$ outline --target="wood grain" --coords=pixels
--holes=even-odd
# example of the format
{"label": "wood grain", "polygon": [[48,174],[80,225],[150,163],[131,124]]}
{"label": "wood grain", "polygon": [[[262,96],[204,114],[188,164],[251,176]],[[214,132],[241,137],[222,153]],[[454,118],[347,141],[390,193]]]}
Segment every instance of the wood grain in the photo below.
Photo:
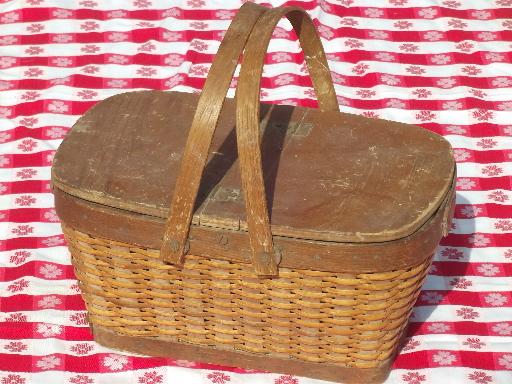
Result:
{"label": "wood grain", "polygon": [[183,261],[183,256],[186,252],[188,235],[200,182],[208,156],[213,134],[215,130],[223,103],[240,56],[254,24],[266,9],[249,2],[243,5],[228,29],[209,72],[208,76],[196,108],[181,162],[180,170],[177,176],[168,220],[161,247],[161,257],[168,262],[180,265]]}
{"label": "wood grain", "polygon": [[237,119],[236,130],[242,180],[242,188],[244,192],[247,213],[246,217],[249,236],[252,252],[252,261],[257,274],[263,276],[277,276],[277,266],[275,260],[275,252],[272,237],[262,165],[261,153],[259,116],[260,94],[260,82],[263,71],[264,58],[274,29],[281,18],[286,15],[297,34],[305,55],[305,59],[311,75],[321,111],[339,111],[337,100],[324,51],[312,21],[304,10],[296,7],[275,8],[262,15],[252,32],[247,44],[241,69],[239,83],[236,92],[237,105],[236,112]]}
{"label": "wood grain", "polygon": [[[274,243],[280,251],[280,267],[295,268],[323,271],[358,273],[378,272],[401,269],[421,263],[434,251],[443,235],[443,230],[450,227],[451,213],[455,204],[455,182],[453,182],[451,192],[447,195],[438,211],[419,230],[407,237],[392,241],[372,243],[347,243],[316,241],[309,239],[300,239],[278,236],[274,236]],[[62,221],[67,225],[89,234],[152,249],[160,249],[165,223],[164,219],[151,216],[132,213],[77,198],[58,189],[54,189],[56,211]],[[190,254],[245,263],[251,263],[251,251],[247,232],[213,228],[192,224],[190,235]]]}
{"label": "wood grain", "polygon": [[[262,159],[272,234],[276,236],[334,242],[355,243],[386,242],[406,237],[418,230],[437,210],[450,190],[454,175],[454,162],[450,144],[440,136],[416,126],[336,112],[324,112],[314,109],[261,103]],[[80,118],[57,151],[52,169],[52,181],[59,189],[88,201],[131,212],[166,219],[169,215],[169,203],[174,188],[187,135],[199,95],[177,92],[143,91],[117,95],[99,103]],[[247,231],[246,211],[238,160],[235,128],[236,105],[232,99],[226,99],[220,118],[196,201],[193,223],[212,231],[221,229]]]}

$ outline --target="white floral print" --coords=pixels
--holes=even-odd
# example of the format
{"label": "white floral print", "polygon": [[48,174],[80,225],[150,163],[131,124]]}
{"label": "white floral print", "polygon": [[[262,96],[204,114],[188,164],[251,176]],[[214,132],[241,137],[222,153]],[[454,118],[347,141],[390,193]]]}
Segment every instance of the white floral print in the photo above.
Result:
{"label": "white floral print", "polygon": [[498,364],[502,366],[507,369],[512,369],[512,354],[504,354],[503,356],[498,359]]}
{"label": "white floral print", "polygon": [[44,297],[40,300],[37,302],[38,307],[45,309],[54,308],[62,303],[62,300],[56,296],[48,296]]}
{"label": "white floral print", "polygon": [[45,356],[38,361],[37,360],[36,366],[44,370],[47,370],[52,369],[58,366],[61,362],[60,358],[59,358],[55,356]]}
{"label": "white floral print", "polygon": [[497,323],[492,327],[492,331],[500,335],[505,336],[512,335],[512,324],[506,323]]}
{"label": "white floral print", "polygon": [[103,365],[113,371],[117,371],[123,369],[128,362],[128,358],[126,356],[115,354],[110,354],[104,358],[103,361]]}
{"label": "white floral print", "polygon": [[62,275],[62,270],[55,265],[53,264],[45,264],[39,268],[39,273],[48,279],[53,279],[58,277]]}
{"label": "white floral print", "polygon": [[447,324],[441,323],[433,323],[428,326],[428,330],[433,333],[444,333],[450,330],[450,328]]}
{"label": "white floral print", "polygon": [[452,365],[456,360],[457,359],[455,355],[450,352],[446,351],[440,351],[435,354],[434,354],[432,360],[436,363],[441,366],[445,366]]}
{"label": "white floral print", "polygon": [[490,293],[484,297],[485,302],[490,305],[495,306],[501,306],[508,302],[508,298],[504,295],[500,293]]}
{"label": "white floral print", "polygon": [[477,269],[478,272],[485,276],[494,276],[500,272],[500,268],[497,266],[493,264],[489,264],[485,263],[487,264],[481,264]]}

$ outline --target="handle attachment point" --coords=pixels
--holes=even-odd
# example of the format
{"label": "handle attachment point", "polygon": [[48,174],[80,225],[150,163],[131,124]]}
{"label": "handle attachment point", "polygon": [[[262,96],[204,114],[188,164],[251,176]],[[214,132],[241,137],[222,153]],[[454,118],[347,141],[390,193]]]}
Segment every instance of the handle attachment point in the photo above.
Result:
{"label": "handle attachment point", "polygon": [[[261,79],[265,55],[274,29],[282,16],[286,16],[296,32],[302,47],[321,111],[339,111],[338,103],[324,51],[312,20],[302,8],[288,7],[269,9],[248,2],[243,5],[228,29],[210,70],[192,122],[175,187],[160,256],[167,262],[182,266],[186,240],[189,233],[195,201],[213,136],[225,96],[241,52],[245,49],[236,92],[236,133],[243,191],[246,208],[248,233],[252,252],[251,257],[256,273],[259,277],[277,276],[280,257],[273,244],[262,166],[259,110]],[[307,135],[311,127],[305,127],[298,134]],[[177,247],[173,240],[178,242]]]}
{"label": "handle attachment point", "polygon": [[265,252],[263,251],[253,255],[252,258],[254,270],[258,277],[274,277],[278,276],[278,269],[277,265],[275,252]]}
{"label": "handle attachment point", "polygon": [[176,266],[183,266],[184,262],[184,256],[189,252],[190,248],[190,243],[189,239],[186,240],[182,248],[180,242],[176,239],[172,238],[168,238],[164,236],[160,253],[162,259],[166,262]]}

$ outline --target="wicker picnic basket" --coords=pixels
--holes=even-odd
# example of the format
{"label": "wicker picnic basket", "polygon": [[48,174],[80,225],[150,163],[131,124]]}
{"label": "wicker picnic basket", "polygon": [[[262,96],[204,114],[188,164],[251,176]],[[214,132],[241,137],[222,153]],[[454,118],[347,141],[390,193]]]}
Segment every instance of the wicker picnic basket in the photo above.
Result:
{"label": "wicker picnic basket", "polygon": [[[144,91],[119,94],[99,103],[78,120],[56,154],[52,174],[55,200],[96,341],[100,344],[132,352],[299,375],[328,380],[366,383],[384,381],[439,241],[447,233],[454,203],[455,166],[450,145],[442,137],[416,126],[340,113],[323,49],[310,18],[298,7],[267,9],[247,2],[236,15],[221,45],[201,95],[176,92]],[[264,104],[259,102],[260,83],[265,53],[276,23],[286,14],[300,39],[319,104],[319,109]],[[242,50],[244,54],[235,101],[225,97]]]}

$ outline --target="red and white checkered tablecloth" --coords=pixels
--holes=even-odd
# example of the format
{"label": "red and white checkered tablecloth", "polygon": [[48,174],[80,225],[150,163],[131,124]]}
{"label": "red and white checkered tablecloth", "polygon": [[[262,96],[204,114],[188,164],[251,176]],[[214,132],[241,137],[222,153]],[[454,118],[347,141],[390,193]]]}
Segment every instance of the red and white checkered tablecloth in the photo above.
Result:
{"label": "red and white checkered tablecloth", "polygon": [[[100,384],[113,383],[314,384],[316,380],[168,359],[133,356],[95,345],[86,322],[86,313],[73,273],[49,188],[50,167],[55,150],[76,119],[102,98],[133,89],[155,89],[200,92],[224,31],[241,3],[237,0],[48,0],[2,1],[0,10],[0,384]],[[445,136],[453,145],[458,166],[457,203],[452,231],[442,242],[408,328],[408,339],[386,384],[512,383],[512,0],[373,0],[275,1],[262,5],[297,5],[306,9],[314,19],[323,41],[342,111],[416,124]],[[284,20],[274,34],[264,72],[262,96],[264,101],[311,106],[316,105],[301,53],[289,25]]]}

